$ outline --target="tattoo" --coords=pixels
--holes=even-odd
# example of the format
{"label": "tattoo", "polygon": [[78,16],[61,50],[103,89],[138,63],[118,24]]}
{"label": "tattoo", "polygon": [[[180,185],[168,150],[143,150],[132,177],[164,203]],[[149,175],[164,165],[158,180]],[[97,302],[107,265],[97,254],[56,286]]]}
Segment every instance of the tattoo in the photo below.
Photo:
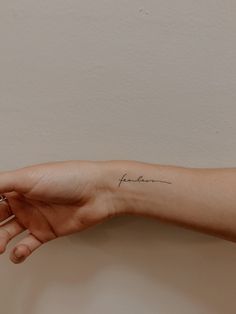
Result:
{"label": "tattoo", "polygon": [[149,179],[144,179],[142,175],[140,176],[136,179],[130,179],[126,178],[127,174],[126,172],[119,180],[118,187],[120,187],[122,182],[136,182],[140,183],[144,182],[142,183],[153,182],[157,182],[169,184],[173,184],[170,182],[161,180]]}

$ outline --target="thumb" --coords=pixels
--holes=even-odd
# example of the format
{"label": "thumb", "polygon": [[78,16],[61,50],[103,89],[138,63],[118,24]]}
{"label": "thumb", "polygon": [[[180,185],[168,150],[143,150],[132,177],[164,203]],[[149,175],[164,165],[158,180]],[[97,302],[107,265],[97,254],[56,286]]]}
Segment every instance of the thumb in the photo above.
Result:
{"label": "thumb", "polygon": [[25,236],[22,240],[19,241],[11,251],[9,256],[11,261],[14,263],[20,263],[24,261],[29,255],[43,244],[40,240],[33,235],[34,234],[29,233],[29,234]]}

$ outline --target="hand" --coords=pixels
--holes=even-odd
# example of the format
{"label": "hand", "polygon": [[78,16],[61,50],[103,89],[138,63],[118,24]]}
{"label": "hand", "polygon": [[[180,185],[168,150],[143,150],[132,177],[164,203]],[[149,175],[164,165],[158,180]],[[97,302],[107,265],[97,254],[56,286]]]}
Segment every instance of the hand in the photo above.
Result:
{"label": "hand", "polygon": [[17,243],[10,253],[10,260],[15,263],[19,263],[23,261],[34,251],[43,244],[58,237],[74,233],[80,231],[104,220],[114,215],[115,211],[110,193],[103,183],[102,166],[103,162],[81,161],[72,160],[70,161],[62,161],[43,163],[0,173],[0,193],[7,196],[11,210],[9,212],[9,207],[5,201],[0,204],[0,235],[0,253],[4,252],[9,241],[23,231],[28,230],[28,234],[21,240]]}

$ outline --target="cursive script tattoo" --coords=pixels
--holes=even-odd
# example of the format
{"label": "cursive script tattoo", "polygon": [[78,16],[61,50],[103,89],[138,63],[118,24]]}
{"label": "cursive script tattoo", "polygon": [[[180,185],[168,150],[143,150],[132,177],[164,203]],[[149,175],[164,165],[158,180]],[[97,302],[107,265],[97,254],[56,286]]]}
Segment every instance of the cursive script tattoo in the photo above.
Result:
{"label": "cursive script tattoo", "polygon": [[155,182],[170,184],[172,184],[171,182],[167,181],[151,179],[144,179],[144,177],[142,175],[140,176],[136,179],[130,179],[126,177],[127,175],[127,173],[125,173],[119,180],[118,187],[120,187],[123,181],[124,182],[136,182],[140,183]]}

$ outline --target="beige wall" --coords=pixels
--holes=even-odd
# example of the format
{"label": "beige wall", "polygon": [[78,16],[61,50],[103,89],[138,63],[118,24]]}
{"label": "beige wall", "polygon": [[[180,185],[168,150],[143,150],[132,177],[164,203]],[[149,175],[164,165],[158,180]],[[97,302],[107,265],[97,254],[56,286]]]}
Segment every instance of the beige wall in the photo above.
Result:
{"label": "beige wall", "polygon": [[[235,166],[236,144],[236,102],[236,42],[235,38],[236,22],[236,1],[201,0],[197,1],[185,0],[108,0],[88,0],[48,1],[10,0],[0,2],[0,111],[1,171],[39,162],[70,159],[133,159],[151,162],[199,167]],[[22,265],[11,264],[6,253],[0,259],[0,284],[1,314],[62,314],[67,313],[98,314],[235,314],[236,250],[235,244],[147,219],[118,218],[83,233],[59,239],[42,247]]]}

